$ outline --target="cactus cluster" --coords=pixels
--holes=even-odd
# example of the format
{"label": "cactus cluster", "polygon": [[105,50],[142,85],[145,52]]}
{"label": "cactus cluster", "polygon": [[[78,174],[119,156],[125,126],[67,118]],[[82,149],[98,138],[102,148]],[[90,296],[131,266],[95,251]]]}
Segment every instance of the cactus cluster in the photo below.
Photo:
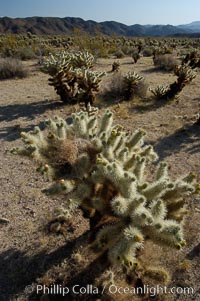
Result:
{"label": "cactus cluster", "polygon": [[93,68],[94,58],[92,55],[87,52],[83,52],[73,53],[63,51],[54,55],[52,53],[47,59],[43,60],[41,70],[46,73],[48,73],[51,77],[49,80],[49,84],[53,86],[63,102],[67,103],[72,102],[72,103],[85,101],[86,107],[88,103],[93,104],[95,99],[95,95],[99,90],[99,86],[102,78],[105,74],[105,72],[95,71],[91,71],[92,66]]}
{"label": "cactus cluster", "polygon": [[199,54],[197,50],[196,50],[189,52],[182,60],[182,65],[187,65],[191,67],[193,69],[200,67],[200,58]]}
{"label": "cactus cluster", "polygon": [[186,244],[183,233],[183,220],[186,213],[185,204],[185,198],[198,190],[195,174],[191,173],[176,180],[170,178],[166,162],[160,162],[155,170],[156,175],[152,176],[152,165],[159,159],[152,146],[144,143],[145,130],[139,129],[132,133],[125,131],[122,126],[113,124],[113,114],[110,110],[106,110],[100,119],[98,115],[98,110],[90,109],[71,114],[74,121],[70,124],[60,117],[56,117],[46,121],[46,128],[43,132],[39,127],[28,133],[22,132],[21,136],[25,146],[20,149],[13,148],[12,152],[21,155],[27,156],[34,160],[38,166],[37,170],[53,179],[53,184],[43,191],[48,195],[59,195],[63,200],[63,207],[56,212],[55,223],[50,226],[59,230],[59,223],[66,221],[72,216],[75,208],[80,207],[89,218],[91,230],[94,235],[92,245],[94,250],[98,252],[108,252],[108,257],[111,263],[120,264],[126,273],[135,268],[137,251],[142,248],[147,237],[155,242],[178,249],[182,248]]}
{"label": "cactus cluster", "polygon": [[185,65],[178,65],[180,66],[176,66],[176,67],[174,70],[175,75],[178,77],[176,81],[169,85],[168,87],[158,86],[154,89],[149,90],[155,95],[156,99],[161,99],[172,100],[176,97],[178,96],[178,95],[182,90],[185,86],[187,84],[193,80],[196,76],[196,72],[189,67]]}
{"label": "cactus cluster", "polygon": [[176,67],[174,71],[175,75],[179,78],[177,79],[178,83],[182,84],[186,84],[193,80],[196,76],[196,72],[187,66],[185,65],[180,65]]}

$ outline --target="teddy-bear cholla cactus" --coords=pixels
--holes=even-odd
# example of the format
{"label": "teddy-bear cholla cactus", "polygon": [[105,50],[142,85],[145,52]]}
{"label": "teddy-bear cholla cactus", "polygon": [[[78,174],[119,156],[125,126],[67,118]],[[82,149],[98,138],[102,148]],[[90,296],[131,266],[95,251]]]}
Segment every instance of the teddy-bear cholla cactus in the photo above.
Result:
{"label": "teddy-bear cholla cactus", "polygon": [[74,68],[80,68],[84,67],[85,69],[89,69],[93,67],[94,61],[94,56],[91,54],[87,52],[79,52],[75,53],[64,51],[53,54],[50,54],[47,58],[43,60],[41,69],[45,72],[50,74],[51,75],[55,75],[60,69],[65,67],[67,65],[65,64],[69,64]]}
{"label": "teddy-bear cholla cactus", "polygon": [[145,79],[134,71],[129,71],[123,76],[124,88],[125,92],[125,96],[127,99],[128,100],[132,98],[133,97],[140,82],[141,81]]}
{"label": "teddy-bear cholla cactus", "polygon": [[125,131],[121,126],[113,125],[113,113],[107,109],[99,121],[95,111],[81,111],[72,115],[73,122],[69,124],[61,118],[57,117],[46,122],[47,128],[43,132],[37,127],[31,132],[21,134],[25,147],[21,149],[14,149],[13,152],[21,155],[25,155],[37,161],[39,171],[55,180],[52,186],[44,190],[47,195],[59,194],[63,199],[63,207],[57,212],[56,227],[58,223],[68,219],[72,215],[75,208],[80,207],[85,212],[89,213],[89,218],[94,221],[93,226],[96,230],[93,245],[94,250],[101,252],[107,251],[110,263],[120,263],[126,272],[135,267],[137,250],[143,247],[146,236],[158,243],[179,249],[185,245],[183,234],[183,219],[186,213],[184,206],[184,198],[195,192],[197,186],[195,177],[193,173],[176,180],[171,180],[166,162],[160,162],[153,178],[147,167],[158,158],[151,145],[144,145],[143,139],[146,133],[141,129],[136,130],[132,135]]}
{"label": "teddy-bear cholla cactus", "polygon": [[166,87],[162,85],[160,85],[156,86],[153,90],[152,87],[150,90],[156,99],[161,99],[165,97],[166,92],[167,92],[169,87],[167,85]]}
{"label": "teddy-bear cholla cactus", "polygon": [[74,68],[82,68],[82,67],[86,69],[91,69],[93,67],[94,63],[94,56],[86,51],[87,52],[81,52],[73,53],[71,56],[72,64]]}
{"label": "teddy-bear cholla cactus", "polygon": [[194,71],[190,68],[188,66],[180,65],[181,66],[177,66],[174,71],[175,75],[177,75],[177,81],[169,85],[169,87],[164,96],[167,99],[174,99],[182,90],[185,86],[187,84],[191,81],[196,77],[196,72]]}
{"label": "teddy-bear cholla cactus", "polygon": [[193,80],[196,76],[196,72],[189,67],[184,65],[179,65],[181,66],[177,66],[174,70],[175,75],[178,77],[177,80],[168,86],[164,88],[163,86],[157,86],[155,89],[151,89],[151,91],[157,99],[162,99],[171,100],[178,96],[178,95],[182,90],[185,86],[187,84]]}
{"label": "teddy-bear cholla cactus", "polygon": [[178,77],[178,83],[181,83],[186,84],[191,81],[196,77],[196,72],[189,67],[185,65],[179,65],[181,66],[177,66],[174,71],[175,75],[179,76]]}
{"label": "teddy-bear cholla cactus", "polygon": [[62,101],[67,103],[71,102],[84,101],[86,106],[88,103],[92,104],[95,99],[95,93],[98,92],[101,79],[105,72],[95,71],[91,71],[92,66],[93,68],[94,58],[92,55],[87,52],[70,53],[68,52],[62,52],[54,55],[51,55],[43,62],[41,70],[51,75],[49,82],[50,85],[54,86],[56,93],[60,96]]}
{"label": "teddy-bear cholla cactus", "polygon": [[182,60],[182,65],[186,65],[191,67],[193,69],[200,67],[200,56],[198,51],[196,50],[189,52]]}
{"label": "teddy-bear cholla cactus", "polygon": [[118,72],[120,68],[120,64],[119,61],[114,61],[112,65],[112,69],[111,72]]}
{"label": "teddy-bear cholla cactus", "polygon": [[105,74],[105,72],[98,71],[94,71],[87,69],[75,69],[74,71],[78,86],[79,87],[78,92],[78,98],[79,96],[80,100],[84,100],[84,101],[87,105],[88,103],[93,104],[95,100],[95,95],[98,91],[99,92],[100,83],[102,79],[102,78]]}

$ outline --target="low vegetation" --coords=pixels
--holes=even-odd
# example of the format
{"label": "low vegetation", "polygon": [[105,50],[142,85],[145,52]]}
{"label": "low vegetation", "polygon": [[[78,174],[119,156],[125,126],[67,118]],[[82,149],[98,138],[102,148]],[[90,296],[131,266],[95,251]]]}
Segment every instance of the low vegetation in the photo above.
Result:
{"label": "low vegetation", "polygon": [[17,59],[10,58],[6,58],[4,59],[0,59],[0,80],[16,78],[23,78],[27,76],[27,72],[24,67],[21,61]]}
{"label": "low vegetation", "polygon": [[173,71],[178,64],[179,66],[179,64],[178,60],[173,56],[175,55],[167,54],[160,54],[155,56],[153,61],[154,61],[155,68],[156,67],[161,70],[168,71]]}

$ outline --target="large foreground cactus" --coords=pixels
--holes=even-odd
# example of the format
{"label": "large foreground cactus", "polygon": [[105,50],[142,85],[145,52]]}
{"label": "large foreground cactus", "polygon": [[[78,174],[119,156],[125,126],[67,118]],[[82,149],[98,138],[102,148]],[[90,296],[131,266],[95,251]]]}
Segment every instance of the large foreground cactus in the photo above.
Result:
{"label": "large foreground cactus", "polygon": [[113,264],[120,264],[127,273],[134,269],[138,250],[143,247],[147,237],[157,243],[177,249],[181,249],[186,243],[183,232],[183,220],[186,213],[185,206],[185,198],[198,190],[195,175],[191,173],[176,179],[171,179],[168,173],[168,165],[164,162],[160,162],[155,169],[154,177],[152,174],[152,163],[159,160],[151,145],[146,145],[143,140],[146,133],[141,128],[131,134],[125,131],[121,126],[113,124],[113,113],[109,110],[105,111],[102,117],[98,118],[96,110],[90,111],[81,111],[72,115],[73,122],[69,124],[61,118],[57,117],[46,121],[46,130],[42,131],[37,126],[33,131],[26,133],[22,131],[21,135],[25,146],[21,149],[12,149],[13,153],[27,156],[35,161],[38,166],[38,171],[49,176],[55,181],[49,188],[43,190],[48,195],[59,194],[63,201],[63,207],[57,210],[54,222],[55,228],[59,230],[59,224],[69,219],[73,212],[78,206],[89,217],[94,249],[98,252],[107,251],[109,260]]}

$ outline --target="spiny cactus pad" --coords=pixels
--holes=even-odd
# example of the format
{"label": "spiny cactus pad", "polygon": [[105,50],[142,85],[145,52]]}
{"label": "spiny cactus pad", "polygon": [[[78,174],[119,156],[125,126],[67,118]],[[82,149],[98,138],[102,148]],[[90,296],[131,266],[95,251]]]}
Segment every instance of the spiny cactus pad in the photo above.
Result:
{"label": "spiny cactus pad", "polygon": [[[102,252],[107,251],[110,263],[120,263],[126,272],[135,267],[137,249],[143,248],[145,240],[147,236],[152,240],[165,246],[169,246],[179,249],[186,245],[183,233],[183,219],[185,215],[184,201],[186,197],[194,193],[197,187],[195,174],[191,173],[176,180],[170,178],[166,162],[160,162],[155,169],[155,175],[152,177],[152,163],[159,160],[151,145],[146,145],[143,140],[146,132],[140,128],[131,134],[124,130],[122,126],[113,124],[113,113],[107,109],[99,119],[98,110],[82,111],[72,114],[72,121],[71,125],[59,116],[46,121],[46,128],[43,132],[37,127],[29,133],[21,132],[22,139],[25,144],[23,149],[13,149],[12,152],[30,157],[37,163],[39,171],[55,180],[51,186],[43,191],[48,195],[58,194],[63,200],[63,208],[59,209],[59,217],[56,222],[67,219],[72,215],[75,208],[79,207],[85,212],[89,212],[89,218],[97,223],[93,224],[97,230],[93,244],[94,251]],[[97,227],[100,223],[102,227]]]}

